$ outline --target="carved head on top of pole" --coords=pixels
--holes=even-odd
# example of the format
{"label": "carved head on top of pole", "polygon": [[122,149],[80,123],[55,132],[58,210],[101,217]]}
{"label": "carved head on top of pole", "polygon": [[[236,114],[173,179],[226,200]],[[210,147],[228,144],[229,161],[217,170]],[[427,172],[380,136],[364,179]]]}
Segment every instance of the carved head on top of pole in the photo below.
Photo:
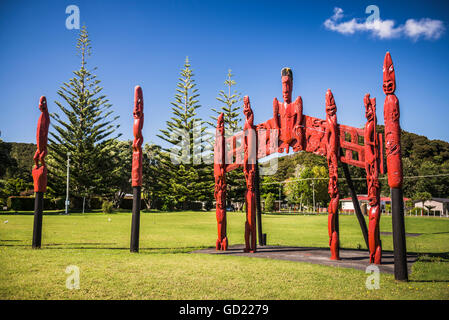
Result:
{"label": "carved head on top of pole", "polygon": [[136,86],[135,88],[134,103],[133,115],[135,119],[139,119],[143,117],[143,95],[142,90],[140,86]]}
{"label": "carved head on top of pole", "polygon": [[217,119],[217,125],[216,130],[217,128],[217,134],[221,135],[222,137],[224,134],[224,113],[220,113],[220,114]]}
{"label": "carved head on top of pole", "polygon": [[376,112],[376,98],[370,98],[370,95],[368,94],[367,93],[364,97],[365,112],[365,116],[368,121],[373,121],[375,120]]}
{"label": "carved head on top of pole", "polygon": [[293,78],[293,74],[291,69],[286,67],[282,69],[281,73],[282,79],[282,84],[283,98],[285,103],[291,103],[292,99]]}
{"label": "carved head on top of pole", "polygon": [[393,64],[390,53],[388,51],[385,56],[383,68],[383,90],[386,95],[390,94],[394,94],[396,87],[395,76],[395,72]]}
{"label": "carved head on top of pole", "polygon": [[[253,122],[254,116],[250,103],[249,96],[245,96],[243,100],[244,102],[244,107],[243,112],[246,118],[246,122],[248,123],[248,125],[252,127],[253,126]],[[245,125],[246,128],[246,123]]]}
{"label": "carved head on top of pole", "polygon": [[328,89],[325,96],[326,114],[331,117],[335,115],[337,110],[336,104],[332,93],[330,89]]}
{"label": "carved head on top of pole", "polygon": [[45,96],[41,96],[39,102],[39,109],[42,113],[43,112],[47,111],[47,103],[46,98]]}

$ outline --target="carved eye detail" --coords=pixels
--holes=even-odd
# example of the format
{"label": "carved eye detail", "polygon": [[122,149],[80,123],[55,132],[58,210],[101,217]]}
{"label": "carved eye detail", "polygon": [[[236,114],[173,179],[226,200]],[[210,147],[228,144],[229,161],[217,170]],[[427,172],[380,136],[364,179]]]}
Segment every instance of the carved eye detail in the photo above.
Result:
{"label": "carved eye detail", "polygon": [[392,64],[389,69],[390,72],[393,72],[394,71],[393,66]]}

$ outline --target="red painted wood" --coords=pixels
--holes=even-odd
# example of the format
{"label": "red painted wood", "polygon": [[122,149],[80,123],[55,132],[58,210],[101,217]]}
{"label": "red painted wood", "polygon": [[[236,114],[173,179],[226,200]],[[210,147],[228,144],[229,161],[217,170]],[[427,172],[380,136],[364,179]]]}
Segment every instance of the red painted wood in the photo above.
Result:
{"label": "red painted wood", "polygon": [[368,190],[368,198],[370,207],[369,212],[369,222],[368,233],[370,257],[370,263],[381,264],[381,260],[382,252],[380,238],[380,231],[379,227],[381,214],[380,209],[380,186],[378,178],[379,174],[379,154],[383,151],[378,147],[380,147],[378,134],[376,132],[377,119],[376,114],[376,98],[370,98],[370,94],[366,94],[364,98],[365,114],[367,121],[364,128],[365,156],[365,166]]}
{"label": "red painted wood", "polygon": [[216,250],[227,250],[228,242],[226,231],[226,227],[227,223],[226,218],[226,179],[225,147],[225,139],[224,118],[224,114],[222,113],[218,116],[214,149],[214,171],[215,185],[214,194],[216,202],[216,213],[218,237],[216,241]]}
{"label": "red painted wood", "polygon": [[142,147],[143,139],[142,130],[144,122],[144,114],[143,109],[144,105],[143,98],[143,94],[142,90],[140,86],[136,86],[134,94],[134,104],[133,115],[134,119],[133,126],[133,131],[134,139],[132,147],[133,148],[132,165],[132,187],[142,186]]}
{"label": "red painted wood", "polygon": [[339,133],[336,113],[337,109],[332,92],[328,90],[325,97],[326,105],[326,131],[325,135],[326,149],[326,154],[329,172],[329,177],[328,192],[331,198],[328,209],[328,222],[329,244],[331,252],[331,260],[339,260],[339,237],[337,228],[339,199],[338,180],[338,159],[340,147],[339,144]]}
{"label": "red painted wood", "polygon": [[394,93],[396,88],[395,73],[393,64],[390,53],[387,52],[384,60],[383,71],[383,90],[386,95],[384,106],[385,138],[385,142],[387,166],[388,181],[390,188],[401,188],[403,181],[402,163],[400,137],[401,130],[399,120],[400,115],[399,102]]}
{"label": "red painted wood", "polygon": [[[329,179],[328,192],[330,196],[328,223],[329,241],[331,252],[331,259],[339,260],[338,208],[339,204],[338,175],[338,161],[362,168],[367,170],[368,196],[372,205],[370,212],[370,256],[374,263],[381,263],[381,250],[379,232],[380,213],[379,208],[380,189],[377,175],[383,172],[383,136],[376,132],[375,101],[367,95],[364,100],[366,109],[367,124],[364,129],[338,124],[336,113],[337,109],[333,95],[329,89],[326,93],[325,105],[326,115],[325,120],[303,114],[303,104],[300,96],[292,103],[293,74],[289,68],[283,68],[282,73],[282,83],[283,103],[274,98],[273,102],[273,118],[257,125],[253,124],[254,116],[248,96],[244,97],[244,112],[246,119],[243,131],[225,139],[224,134],[218,135],[215,143],[214,172],[216,181],[217,217],[219,224],[219,238],[217,242],[217,250],[225,234],[226,219],[220,218],[224,216],[220,203],[225,203],[225,199],[217,197],[217,193],[223,194],[219,186],[225,184],[225,173],[243,167],[247,186],[245,198],[247,205],[247,220],[245,226],[245,251],[256,251],[256,227],[255,220],[256,212],[254,187],[255,159],[260,159],[277,152],[289,152],[290,146],[294,152],[303,150],[326,157],[329,169]],[[399,106],[394,93],[395,86],[394,71],[384,75],[384,88],[387,94],[385,109],[389,118],[389,132],[386,125],[386,130],[393,138],[386,139],[386,144],[391,148],[387,162],[390,185],[397,185],[397,172],[401,171],[402,180],[402,168],[396,169],[401,165],[396,156],[398,148],[397,132],[400,132],[399,123],[393,119],[399,116]],[[225,165],[217,165],[217,158],[224,159]],[[221,125],[217,124],[217,135]]]}
{"label": "red painted wood", "polygon": [[32,170],[32,173],[34,185],[34,192],[46,192],[47,182],[47,169],[45,159],[47,152],[48,133],[50,121],[47,105],[46,97],[41,95],[39,103],[39,107],[41,114],[38,120],[36,137],[37,143],[37,149],[33,158],[35,163],[35,165]]}
{"label": "red painted wood", "polygon": [[256,243],[257,239],[256,230],[256,204],[255,181],[256,168],[257,148],[256,131],[253,123],[254,115],[250,105],[249,96],[244,96],[244,114],[246,118],[244,126],[244,160],[243,169],[245,177],[247,190],[246,191],[246,212],[245,235],[245,252],[256,252]]}

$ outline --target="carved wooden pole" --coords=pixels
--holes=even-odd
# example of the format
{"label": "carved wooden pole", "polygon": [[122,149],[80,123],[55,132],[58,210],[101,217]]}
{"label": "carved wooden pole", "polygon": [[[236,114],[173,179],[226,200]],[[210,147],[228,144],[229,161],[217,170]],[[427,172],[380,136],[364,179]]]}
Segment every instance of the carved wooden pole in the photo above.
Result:
{"label": "carved wooden pole", "polygon": [[394,272],[396,280],[408,281],[407,258],[405,233],[404,214],[403,196],[402,185],[403,181],[402,160],[400,138],[401,130],[399,121],[400,115],[399,106],[399,102],[395,94],[396,85],[394,68],[390,53],[387,52],[384,60],[383,71],[383,90],[386,95],[384,105],[385,141],[387,164],[388,182],[391,190],[392,212],[393,239],[394,255]]}
{"label": "carved wooden pole", "polygon": [[224,115],[222,112],[217,119],[216,135],[214,149],[214,172],[215,184],[214,195],[216,202],[216,208],[217,230],[218,236],[216,242],[216,250],[227,250],[228,242],[226,231],[226,227],[227,223],[226,218],[226,174],[225,151],[225,138],[224,119]]}
{"label": "carved wooden pole", "polygon": [[134,139],[132,147],[133,148],[132,165],[132,176],[133,198],[132,221],[131,231],[130,250],[132,252],[139,252],[139,241],[140,219],[141,192],[142,178],[142,145],[143,141],[142,130],[144,122],[143,103],[143,94],[140,86],[135,86],[133,115],[134,119],[133,128]]}
{"label": "carved wooden pole", "polygon": [[256,252],[256,244],[257,240],[256,229],[256,197],[255,186],[256,164],[257,155],[256,140],[256,135],[255,128],[253,123],[254,117],[250,104],[249,97],[245,95],[244,100],[244,114],[246,118],[244,129],[244,160],[243,169],[245,176],[247,189],[246,192],[246,212],[245,235],[245,252]]}
{"label": "carved wooden pole", "polygon": [[364,98],[365,114],[367,121],[364,130],[365,166],[368,190],[368,198],[370,206],[369,215],[369,227],[368,231],[369,241],[370,263],[381,264],[382,248],[381,250],[380,232],[379,227],[381,215],[380,208],[380,186],[378,178],[379,172],[380,153],[379,146],[379,140],[376,131],[377,120],[376,115],[376,98],[370,98],[370,94],[366,94]]}
{"label": "carved wooden pole", "polygon": [[260,188],[260,182],[259,167],[257,159],[256,158],[256,163],[255,184],[256,201],[257,219],[257,223],[258,237],[259,241],[258,242],[260,246],[262,246],[266,245],[266,234],[263,233],[262,224],[262,211],[261,207]]}
{"label": "carved wooden pole", "polygon": [[325,96],[326,107],[326,145],[327,151],[326,153],[329,171],[329,179],[328,192],[331,198],[328,209],[328,222],[329,244],[331,252],[331,260],[340,260],[339,254],[338,215],[339,198],[338,181],[338,172],[339,142],[339,133],[336,113],[337,109],[332,92],[329,88]]}
{"label": "carved wooden pole", "polygon": [[43,195],[46,191],[47,185],[47,168],[45,162],[45,157],[47,153],[48,132],[50,120],[45,96],[41,96],[39,103],[39,107],[41,114],[38,121],[36,137],[37,143],[37,149],[33,158],[35,163],[32,173],[34,185],[35,197],[34,222],[33,227],[33,233],[32,248],[41,248],[42,228],[43,200]]}

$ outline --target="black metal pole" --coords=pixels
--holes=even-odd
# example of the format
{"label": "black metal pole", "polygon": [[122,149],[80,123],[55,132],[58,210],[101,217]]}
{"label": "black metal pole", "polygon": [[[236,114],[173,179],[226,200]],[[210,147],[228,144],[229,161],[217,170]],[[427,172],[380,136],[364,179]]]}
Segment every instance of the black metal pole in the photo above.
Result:
{"label": "black metal pole", "polygon": [[369,250],[368,230],[367,229],[366,222],[362,213],[360,207],[352,180],[350,174],[348,166],[346,163],[341,163],[345,176],[350,192],[355,212],[366,244],[367,249]]}
{"label": "black metal pole", "polygon": [[32,248],[41,248],[42,228],[42,224],[43,202],[43,192],[36,192],[35,195],[34,219],[33,228],[33,233]]}
{"label": "black metal pole", "polygon": [[407,257],[406,244],[405,230],[404,215],[403,192],[402,188],[391,188],[391,195],[392,219],[393,237],[394,259],[394,271],[395,279],[401,281],[408,281]]}
{"label": "black metal pole", "polygon": [[141,194],[141,188],[140,186],[136,186],[134,187],[133,188],[133,198],[132,219],[131,234],[130,251],[133,252],[138,252],[139,250],[139,238],[140,220],[140,216]]}
{"label": "black metal pole", "polygon": [[257,221],[258,233],[259,245],[263,246],[266,245],[266,234],[262,234],[262,212],[261,208],[260,189],[260,184],[259,167],[258,162],[256,159],[256,164],[255,183],[256,201]]}

